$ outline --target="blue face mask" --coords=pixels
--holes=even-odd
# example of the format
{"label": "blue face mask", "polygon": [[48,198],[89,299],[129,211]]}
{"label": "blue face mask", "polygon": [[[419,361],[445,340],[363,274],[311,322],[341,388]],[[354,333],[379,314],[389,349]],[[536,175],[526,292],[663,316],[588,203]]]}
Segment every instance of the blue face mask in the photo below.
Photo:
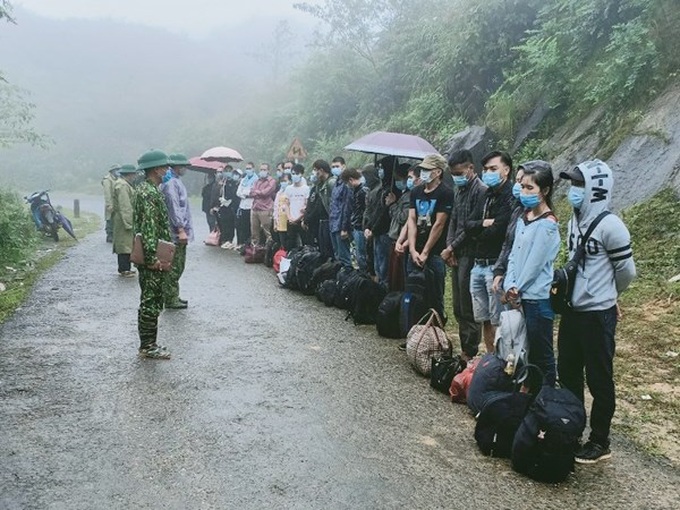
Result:
{"label": "blue face mask", "polygon": [[317,182],[318,180],[318,178],[316,174],[314,173],[312,173],[310,177],[310,182],[313,184]]}
{"label": "blue face mask", "polygon": [[260,171],[259,174],[258,173],[260,179],[266,179],[268,176],[268,172],[263,170],[264,171]]}
{"label": "blue face mask", "polygon": [[584,201],[585,197],[585,188],[581,187],[571,186],[571,187],[568,193],[568,199],[572,206],[576,209],[580,209]]}
{"label": "blue face mask", "polygon": [[467,176],[453,176],[454,184],[459,187],[463,187],[467,185],[469,180]]}
{"label": "blue face mask", "polygon": [[229,181],[233,180],[233,175],[228,173],[224,175],[224,178]]}
{"label": "blue face mask", "polygon": [[297,183],[301,182],[301,178],[302,176],[298,174],[293,174],[292,177],[292,181],[293,183]]}
{"label": "blue face mask", "polygon": [[254,173],[254,170],[251,168],[246,168],[245,171],[245,173],[247,177],[251,177]]}
{"label": "blue face mask", "polygon": [[385,173],[383,168],[379,168],[377,173],[380,180],[384,179]]}
{"label": "blue face mask", "polygon": [[541,202],[540,198],[539,198],[538,194],[520,194],[520,199],[521,203],[524,207],[528,209],[532,209],[538,206]]}
{"label": "blue face mask", "polygon": [[168,168],[162,179],[162,182],[165,183],[172,179],[173,175],[172,170],[169,168]]}
{"label": "blue face mask", "polygon": [[280,191],[285,191],[289,184],[287,181],[285,181],[280,183]]}
{"label": "blue face mask", "polygon": [[431,173],[431,171],[421,170],[420,177],[422,181],[422,182],[426,183],[426,184],[430,182],[432,178]]}
{"label": "blue face mask", "polygon": [[406,182],[404,181],[395,181],[395,187],[400,191],[404,191],[406,188]]}
{"label": "blue face mask", "polygon": [[406,182],[406,186],[408,190],[410,190],[414,188],[415,184],[415,180],[413,177],[409,177]]}
{"label": "blue face mask", "polygon": [[489,187],[493,188],[497,186],[501,183],[501,178],[499,173],[495,172],[484,172],[482,176],[482,181]]}
{"label": "blue face mask", "polygon": [[283,174],[283,172],[279,170],[277,170],[276,173],[277,178],[281,178]]}
{"label": "blue face mask", "polygon": [[342,172],[342,171],[341,167],[331,167],[331,172],[333,176],[338,177],[339,177]]}
{"label": "blue face mask", "polygon": [[514,198],[518,199],[520,198],[521,190],[521,183],[516,183],[513,185],[512,192]]}

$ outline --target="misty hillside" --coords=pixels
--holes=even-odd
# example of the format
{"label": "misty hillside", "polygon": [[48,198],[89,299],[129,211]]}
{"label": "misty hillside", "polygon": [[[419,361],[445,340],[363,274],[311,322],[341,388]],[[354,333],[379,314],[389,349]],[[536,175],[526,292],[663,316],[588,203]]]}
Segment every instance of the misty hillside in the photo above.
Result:
{"label": "misty hillside", "polygon": [[[87,186],[88,182],[97,182],[110,164],[129,161],[152,145],[170,150],[200,150],[207,147],[184,147],[179,139],[176,147],[167,147],[167,142],[178,125],[210,123],[216,118],[227,118],[257,90],[273,79],[272,68],[286,69],[290,63],[287,55],[281,54],[278,62],[273,61],[271,48],[275,46],[276,20],[265,18],[204,40],[194,40],[162,30],[104,20],[54,20],[40,17],[20,9],[15,9],[16,26],[7,24],[0,25],[0,69],[11,83],[29,91],[31,100],[36,106],[35,128],[55,141],[47,151],[23,145],[3,151],[0,160],[0,177],[15,174],[9,179],[19,186]],[[286,43],[300,46],[289,55],[301,54],[305,49],[300,36]],[[217,132],[206,143],[226,143]],[[59,177],[43,178],[46,174],[59,173]]]}

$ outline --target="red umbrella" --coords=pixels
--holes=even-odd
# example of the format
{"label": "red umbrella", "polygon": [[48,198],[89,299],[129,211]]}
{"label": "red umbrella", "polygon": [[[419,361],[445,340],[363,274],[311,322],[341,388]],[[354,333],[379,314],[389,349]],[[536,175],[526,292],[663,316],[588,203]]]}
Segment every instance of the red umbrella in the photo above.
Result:
{"label": "red umbrella", "polygon": [[238,162],[243,161],[243,158],[238,151],[227,147],[223,147],[214,147],[205,151],[200,157],[202,159],[208,161],[215,161],[225,163],[234,162]]}
{"label": "red umbrella", "polygon": [[218,170],[221,170],[225,167],[226,163],[215,161],[207,161],[199,157],[194,157],[189,159],[190,166],[187,167],[188,169],[204,173],[214,173]]}
{"label": "red umbrella", "polygon": [[422,160],[428,155],[438,153],[438,151],[427,141],[417,136],[405,134],[378,131],[365,136],[353,142],[345,147],[345,150],[363,152],[373,154],[378,154]]}

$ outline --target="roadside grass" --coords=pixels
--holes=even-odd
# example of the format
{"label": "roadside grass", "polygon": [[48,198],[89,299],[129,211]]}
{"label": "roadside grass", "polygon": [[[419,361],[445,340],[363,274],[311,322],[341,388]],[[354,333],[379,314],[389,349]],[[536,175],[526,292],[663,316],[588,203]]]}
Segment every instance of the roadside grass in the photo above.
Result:
{"label": "roadside grass", "polygon": [[[674,465],[680,465],[680,283],[669,283],[669,279],[680,273],[680,200],[673,190],[665,189],[646,202],[632,207],[620,214],[631,233],[638,277],[620,299],[623,317],[617,328],[616,340],[615,375],[617,394],[617,408],[613,423],[614,429],[630,438],[650,454],[667,457]],[[555,210],[560,222],[563,248],[557,258],[556,267],[566,262],[565,237],[570,211],[565,199],[555,204]],[[454,343],[454,350],[459,351],[457,324],[453,315],[450,276],[447,280],[445,304],[449,319],[446,329]],[[559,324],[559,316],[555,322],[555,340]],[[484,352],[483,341],[479,352]]]}
{"label": "roadside grass", "polygon": [[[56,243],[47,237],[42,237],[34,250],[26,257],[21,260],[11,262],[0,268],[0,280],[6,287],[5,291],[0,293],[0,325],[19,308],[30,292],[34,284],[41,275],[60,260],[68,249],[76,245],[77,241],[69,236],[61,229],[59,233],[60,241]],[[81,218],[73,218],[73,212],[67,209],[61,210],[72,222],[76,236],[81,239],[98,230],[100,223],[100,218],[93,214],[81,212]]]}

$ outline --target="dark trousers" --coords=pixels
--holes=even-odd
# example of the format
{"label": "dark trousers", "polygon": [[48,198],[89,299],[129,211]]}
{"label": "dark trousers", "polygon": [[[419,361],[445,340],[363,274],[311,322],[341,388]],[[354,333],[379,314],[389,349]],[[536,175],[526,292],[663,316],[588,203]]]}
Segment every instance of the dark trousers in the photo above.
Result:
{"label": "dark trousers", "polygon": [[281,234],[281,244],[287,252],[302,245],[305,244],[306,234],[300,223],[288,223],[287,228],[287,232]]}
{"label": "dark trousers", "polygon": [[220,241],[219,239],[220,246],[226,242],[233,242],[236,225],[236,213],[233,209],[221,208],[218,217],[220,232]]}
{"label": "dark trousers", "polygon": [[525,317],[528,345],[529,343],[529,363],[533,364],[539,367],[544,375],[544,383],[551,386],[555,386],[556,374],[555,359],[553,345],[553,332],[554,314],[549,299],[541,299],[539,300],[522,300],[522,305]]}
{"label": "dark trousers", "polygon": [[325,220],[319,220],[318,233],[318,240],[319,250],[323,258],[323,259],[334,258],[329,222],[326,218]]}
{"label": "dark trousers", "polygon": [[[440,255],[430,254],[424,266],[426,295],[424,295],[426,307],[435,309],[443,321],[446,321],[446,316],[444,304],[445,285],[446,277],[446,264]],[[411,256],[408,256],[407,266],[407,272],[409,273],[420,268],[412,261]]]}
{"label": "dark trousers", "polygon": [[112,242],[113,236],[113,224],[112,219],[108,219],[105,223],[106,241],[108,242]]}
{"label": "dark trousers", "polygon": [[250,222],[251,211],[249,210],[239,209],[237,213],[236,223],[237,237],[237,244],[241,245],[245,244],[249,242],[251,237],[251,220]]}
{"label": "dark trousers", "polygon": [[582,312],[568,311],[562,315],[558,336],[558,368],[560,383],[575,394],[580,400],[584,401],[584,368],[585,370],[585,381],[593,398],[590,420],[591,431],[590,440],[605,447],[609,447],[609,432],[615,409],[615,388],[613,376],[613,360],[615,352],[615,332],[617,320],[616,306],[604,311]]}
{"label": "dark trousers", "polygon": [[478,353],[479,345],[481,338],[481,330],[480,325],[475,320],[473,311],[472,298],[470,292],[470,273],[474,263],[474,258],[467,256],[462,256],[458,257],[458,265],[453,267],[452,276],[453,300],[453,312],[458,324],[460,341],[462,350],[467,356],[472,357]]}
{"label": "dark trousers", "polygon": [[209,228],[210,231],[212,232],[215,228],[217,224],[217,219],[215,215],[210,212],[206,212],[206,218]]}
{"label": "dark trousers", "polygon": [[130,253],[126,254],[117,254],[118,264],[118,272],[120,273],[129,271],[131,270]]}

